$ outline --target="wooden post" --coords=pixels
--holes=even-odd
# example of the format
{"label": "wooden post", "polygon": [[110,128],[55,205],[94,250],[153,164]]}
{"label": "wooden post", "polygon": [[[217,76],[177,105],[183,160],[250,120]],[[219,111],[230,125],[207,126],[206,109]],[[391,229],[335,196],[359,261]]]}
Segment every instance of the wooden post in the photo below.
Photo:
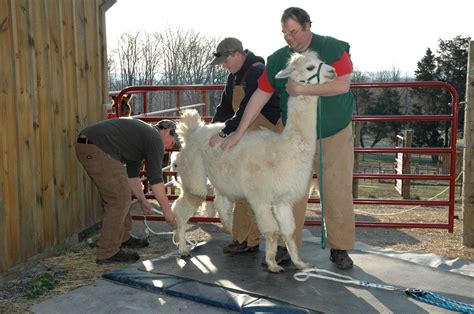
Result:
{"label": "wooden post", "polygon": [[[397,153],[395,164],[395,169],[397,174],[411,174],[411,154],[405,153]],[[403,179],[395,179],[395,189],[399,192],[403,199],[411,199],[410,190],[410,180]],[[399,135],[397,137],[397,147],[412,147],[413,130],[405,130],[403,137]]]}
{"label": "wooden post", "polygon": [[[404,161],[403,162],[403,173],[406,174],[411,174],[411,154],[410,154],[405,153],[403,157]],[[410,189],[410,180],[403,180],[402,189],[402,197],[405,199],[409,199],[411,198]],[[410,130],[405,130],[405,134],[404,135],[405,139],[404,144],[405,147],[412,147],[413,135],[413,130],[409,129]]]}
{"label": "wooden post", "polygon": [[463,169],[464,173],[463,178],[463,195],[462,199],[463,221],[463,245],[470,247],[474,247],[474,170],[473,166],[474,150],[474,66],[474,41],[471,41],[469,50],[467,70],[466,97],[464,132],[464,150]]}

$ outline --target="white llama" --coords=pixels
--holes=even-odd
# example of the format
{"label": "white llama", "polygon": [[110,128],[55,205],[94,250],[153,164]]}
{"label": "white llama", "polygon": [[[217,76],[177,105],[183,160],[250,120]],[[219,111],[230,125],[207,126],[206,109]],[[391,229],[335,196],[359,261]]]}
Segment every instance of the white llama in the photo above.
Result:
{"label": "white llama", "polygon": [[[271,273],[285,270],[275,262],[278,240],[281,234],[285,242],[292,261],[297,268],[302,269],[312,266],[300,260],[294,238],[295,225],[292,207],[295,202],[307,195],[309,179],[312,174],[313,158],[315,153],[317,96],[289,97],[288,106],[288,118],[284,131],[280,134],[267,130],[247,131],[238,145],[229,151],[224,151],[220,146],[210,147],[208,143],[211,136],[223,128],[223,124],[219,123],[205,125],[196,110],[184,110],[177,126],[177,132],[180,137],[182,147],[172,167],[178,171],[181,187],[181,193],[178,199],[173,203],[172,208],[177,220],[178,249],[182,256],[190,255],[185,240],[185,232],[188,220],[202,203],[208,191],[207,178],[214,187],[216,197],[214,203],[225,228],[230,231],[232,227],[232,207],[234,201],[244,199],[249,203],[256,216],[257,223],[266,240],[266,251],[265,260]],[[321,61],[315,51],[292,55],[288,67],[277,74],[276,78],[290,78],[301,83],[312,84],[322,83],[335,79],[336,74],[334,69]]]}

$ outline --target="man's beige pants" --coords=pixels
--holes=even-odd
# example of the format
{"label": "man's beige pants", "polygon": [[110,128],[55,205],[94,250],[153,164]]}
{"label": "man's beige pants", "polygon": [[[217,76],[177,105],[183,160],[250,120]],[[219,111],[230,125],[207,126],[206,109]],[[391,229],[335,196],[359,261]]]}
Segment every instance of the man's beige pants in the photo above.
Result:
{"label": "man's beige pants", "polygon": [[102,198],[103,208],[103,220],[96,255],[98,259],[104,259],[114,256],[120,249],[121,243],[129,239],[132,226],[132,221],[129,213],[129,209],[131,201],[131,191],[125,166],[119,161],[112,158],[95,145],[91,144],[76,143],[76,154],[78,159],[90,177],[96,185]]}
{"label": "man's beige pants", "polygon": [[[353,170],[354,159],[352,129],[352,125],[350,122],[347,127],[334,135],[323,139],[322,143],[323,157],[322,155],[323,167],[323,194],[324,202],[323,204],[327,235],[327,240],[328,246],[332,248],[346,250],[354,247],[355,239],[355,231],[354,212],[352,192]],[[319,139],[316,143],[316,152],[314,166],[314,171],[319,175],[320,170],[319,167],[320,162],[319,158],[320,144]]]}

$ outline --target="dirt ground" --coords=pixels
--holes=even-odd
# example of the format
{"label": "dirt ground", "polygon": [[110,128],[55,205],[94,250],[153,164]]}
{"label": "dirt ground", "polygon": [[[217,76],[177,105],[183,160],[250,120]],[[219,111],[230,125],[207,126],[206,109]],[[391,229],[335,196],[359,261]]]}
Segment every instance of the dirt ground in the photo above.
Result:
{"label": "dirt ground", "polygon": [[[0,286],[0,313],[29,312],[28,307],[32,304],[41,302],[53,296],[62,294],[82,286],[93,284],[105,271],[125,267],[121,264],[101,265],[95,265],[95,249],[85,241],[59,250],[56,256],[44,258],[25,268],[20,271],[12,272],[3,277]],[[450,259],[459,257],[474,262],[474,248],[467,248],[462,245],[462,215],[455,213],[461,217],[455,221],[454,233],[449,233],[445,230],[431,229],[402,229],[380,228],[356,228],[357,241],[374,246],[406,251],[414,251],[422,253],[434,253]],[[151,259],[172,252],[176,249],[172,242],[172,235],[158,235],[150,234],[150,247],[138,250],[142,260]],[[226,235],[220,224],[199,223],[192,226],[187,233],[188,237],[197,241],[206,241],[214,237]],[[28,284],[43,274],[51,274],[54,279],[50,290],[46,288],[44,294],[33,300],[27,298],[26,295],[32,291]],[[413,221],[418,214],[429,220],[446,222],[446,211],[435,211],[431,210],[403,214]],[[365,212],[356,211],[356,220],[375,221],[381,218],[371,216]],[[170,231],[163,222],[153,222],[155,231]],[[307,227],[314,235],[319,237],[321,232],[319,227]],[[318,211],[310,208],[306,214],[317,219]],[[399,221],[400,217],[392,217],[384,217],[384,221]],[[97,238],[97,234],[92,234],[91,239]],[[146,230],[143,225],[140,230]]]}

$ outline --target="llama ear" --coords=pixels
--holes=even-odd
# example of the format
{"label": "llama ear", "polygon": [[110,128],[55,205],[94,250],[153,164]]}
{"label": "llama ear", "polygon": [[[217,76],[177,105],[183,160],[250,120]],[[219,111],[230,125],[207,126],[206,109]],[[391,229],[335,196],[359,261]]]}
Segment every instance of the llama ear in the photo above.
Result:
{"label": "llama ear", "polygon": [[288,68],[282,70],[275,75],[275,78],[279,79],[282,78],[288,78],[290,76],[294,69],[292,67],[288,67]]}

